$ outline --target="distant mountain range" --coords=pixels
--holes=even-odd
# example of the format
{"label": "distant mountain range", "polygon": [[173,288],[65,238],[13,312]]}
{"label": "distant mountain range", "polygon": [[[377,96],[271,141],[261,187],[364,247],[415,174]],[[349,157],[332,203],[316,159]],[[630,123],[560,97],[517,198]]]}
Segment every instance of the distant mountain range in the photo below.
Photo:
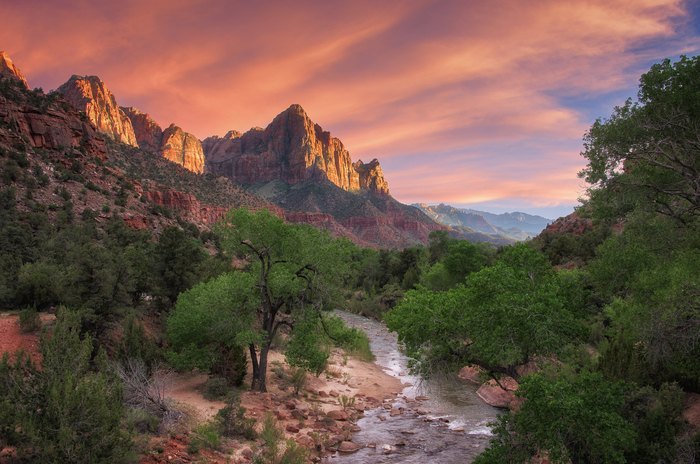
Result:
{"label": "distant mountain range", "polygon": [[[475,210],[458,208],[444,204],[435,205],[421,204],[412,204],[420,209],[435,221],[446,226],[474,241],[485,241],[499,244],[503,243],[526,240],[536,236],[553,221],[544,217],[517,212],[498,214]],[[481,233],[486,237],[479,237]]]}

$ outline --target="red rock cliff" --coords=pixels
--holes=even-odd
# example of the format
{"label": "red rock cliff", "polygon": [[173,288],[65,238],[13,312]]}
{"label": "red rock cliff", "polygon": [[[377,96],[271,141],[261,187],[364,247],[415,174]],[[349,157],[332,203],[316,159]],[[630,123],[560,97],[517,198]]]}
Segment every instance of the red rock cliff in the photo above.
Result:
{"label": "red rock cliff", "polygon": [[21,83],[26,90],[30,88],[28,83],[20,71],[13,63],[8,54],[4,51],[0,51],[0,77],[10,78],[17,81]]}
{"label": "red rock cliff", "polygon": [[349,153],[340,141],[311,120],[300,105],[293,105],[278,115],[265,129],[255,128],[241,135],[233,130],[224,137],[211,137],[205,140],[204,144],[208,170],[215,174],[227,176],[236,183],[247,185],[279,180],[294,184],[308,180],[322,173],[334,184],[347,191],[366,189],[388,194],[388,185],[384,179],[378,161],[365,165],[361,162],[353,164]]}
{"label": "red rock cliff", "polygon": [[121,107],[121,109],[127,116],[130,120],[132,125],[138,146],[143,149],[154,152],[159,152],[162,143],[163,135],[163,129],[148,115],[133,107]]}
{"label": "red rock cliff", "polygon": [[163,157],[179,164],[191,171],[197,173],[204,173],[204,155],[201,142],[191,134],[184,131],[179,127],[172,124],[162,134],[161,152]]}
{"label": "red rock cliff", "polygon": [[97,76],[81,76],[73,75],[68,81],[57,89],[72,106],[80,111],[84,111],[90,120],[100,132],[107,134],[116,140],[132,146],[138,146],[131,122],[127,116],[119,107],[113,94]]}

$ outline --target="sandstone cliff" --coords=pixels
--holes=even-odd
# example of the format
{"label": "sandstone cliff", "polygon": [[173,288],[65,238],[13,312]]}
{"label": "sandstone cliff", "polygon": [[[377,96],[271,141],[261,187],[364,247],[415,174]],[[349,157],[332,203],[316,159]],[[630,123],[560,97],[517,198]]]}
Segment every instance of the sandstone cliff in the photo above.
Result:
{"label": "sandstone cliff", "polygon": [[383,194],[388,194],[388,185],[376,160],[366,165],[361,162],[353,164],[349,153],[340,141],[311,120],[300,105],[293,105],[278,115],[265,129],[255,128],[243,134],[231,130],[225,137],[210,137],[204,141],[207,168],[209,172],[228,177],[234,182],[245,185],[257,184],[278,180],[291,184],[296,184],[317,177],[321,173],[332,183],[346,191],[356,191],[364,189]]}
{"label": "sandstone cliff", "polygon": [[164,131],[149,115],[131,107],[119,107],[113,94],[97,76],[73,76],[70,80],[57,89],[74,108],[85,113],[98,130],[121,142],[160,154],[165,158],[181,165],[190,171],[200,174],[204,172],[204,154],[200,140],[173,124]]}
{"label": "sandstone cliff", "polygon": [[373,159],[371,162],[366,164],[359,160],[353,164],[353,168],[358,172],[359,178],[360,188],[366,190],[381,194],[389,195],[389,190],[388,183],[385,179],[380,165],[378,159]]}
{"label": "sandstone cliff", "polygon": [[193,135],[184,131],[179,127],[172,124],[162,133],[162,142],[160,151],[163,157],[179,164],[191,171],[200,174],[204,172],[204,154],[201,142]]}
{"label": "sandstone cliff", "polygon": [[80,111],[84,111],[89,119],[99,131],[108,135],[116,140],[132,146],[138,146],[131,122],[127,116],[119,107],[113,94],[97,76],[81,76],[73,75],[68,81],[57,89],[72,106]]}
{"label": "sandstone cliff", "polygon": [[[45,109],[30,103],[30,94],[21,82],[17,88],[7,88],[0,95],[0,126],[7,128],[5,136],[7,140],[15,139],[13,143],[20,144],[26,144],[31,147],[52,150],[58,150],[75,149],[71,154],[78,152],[84,153],[97,158],[104,159],[106,152],[106,147],[104,141],[91,124],[83,119],[77,111],[65,104],[47,104]],[[19,70],[14,68],[20,77]],[[48,97],[40,96],[48,101]]]}
{"label": "sandstone cliff", "polygon": [[121,109],[127,116],[130,120],[132,125],[137,143],[140,148],[154,152],[159,152],[162,143],[163,135],[163,129],[148,115],[133,107],[121,107]]}
{"label": "sandstone cliff", "polygon": [[16,81],[20,82],[25,89],[29,89],[30,88],[28,83],[20,71],[13,63],[8,54],[4,51],[0,51],[0,76],[3,77],[12,79]]}

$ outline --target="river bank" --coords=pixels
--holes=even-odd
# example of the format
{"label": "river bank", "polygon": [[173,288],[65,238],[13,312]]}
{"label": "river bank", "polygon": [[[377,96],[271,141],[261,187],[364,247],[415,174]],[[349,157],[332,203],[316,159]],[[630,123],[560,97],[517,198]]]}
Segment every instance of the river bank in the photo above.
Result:
{"label": "river bank", "polygon": [[491,437],[489,424],[495,420],[499,411],[483,402],[476,394],[476,386],[465,384],[453,374],[427,380],[410,374],[408,370],[408,359],[401,353],[395,334],[389,332],[382,323],[346,312],[337,312],[349,326],[361,329],[368,334],[372,351],[376,357],[375,363],[387,374],[402,382],[401,394],[387,400],[379,407],[368,410],[357,423],[359,429],[351,439],[361,447],[355,454],[335,453],[325,458],[324,463],[424,463],[428,462],[453,463],[469,463],[486,448]]}

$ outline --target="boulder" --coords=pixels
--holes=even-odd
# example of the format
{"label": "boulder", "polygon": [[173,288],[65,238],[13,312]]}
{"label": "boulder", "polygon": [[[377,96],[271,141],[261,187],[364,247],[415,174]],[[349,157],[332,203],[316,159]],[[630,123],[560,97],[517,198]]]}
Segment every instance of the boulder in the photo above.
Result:
{"label": "boulder", "polygon": [[484,383],[477,391],[478,396],[489,405],[499,408],[510,408],[512,404],[514,407],[517,402],[517,398],[514,392],[518,387],[517,381],[509,377],[505,377],[497,382],[492,379]]}
{"label": "boulder", "polygon": [[482,383],[482,378],[485,371],[479,366],[475,365],[466,365],[459,371],[458,376],[461,380],[478,385]]}
{"label": "boulder", "polygon": [[356,452],[360,449],[360,445],[357,444],[351,441],[343,441],[339,444],[338,449],[338,451],[342,453],[347,453],[347,454]]}
{"label": "boulder", "polygon": [[349,416],[347,412],[343,410],[332,410],[327,413],[328,417],[334,420],[339,421],[344,421],[348,420]]}

